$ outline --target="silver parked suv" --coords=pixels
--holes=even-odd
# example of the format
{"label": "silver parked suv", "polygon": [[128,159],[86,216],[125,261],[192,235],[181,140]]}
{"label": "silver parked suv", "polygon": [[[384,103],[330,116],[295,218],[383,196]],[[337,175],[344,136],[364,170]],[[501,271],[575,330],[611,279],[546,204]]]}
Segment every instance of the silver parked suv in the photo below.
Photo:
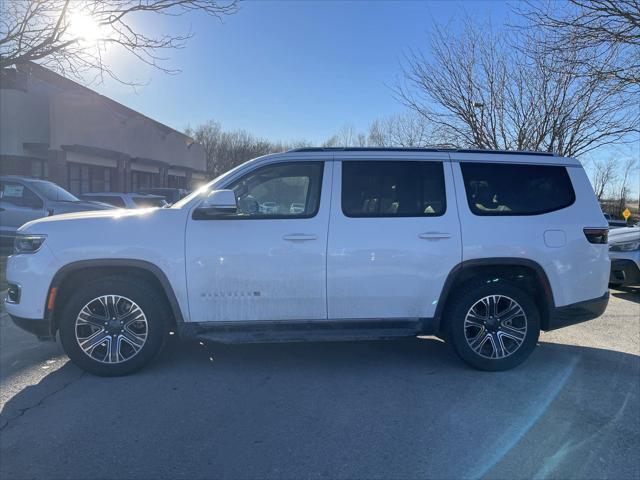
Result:
{"label": "silver parked suv", "polygon": [[57,214],[74,212],[113,209],[113,207],[95,202],[82,201],[64,189],[53,183],[48,181],[16,176],[0,176],[0,237],[10,239],[14,237],[17,229],[22,225],[32,220]]}

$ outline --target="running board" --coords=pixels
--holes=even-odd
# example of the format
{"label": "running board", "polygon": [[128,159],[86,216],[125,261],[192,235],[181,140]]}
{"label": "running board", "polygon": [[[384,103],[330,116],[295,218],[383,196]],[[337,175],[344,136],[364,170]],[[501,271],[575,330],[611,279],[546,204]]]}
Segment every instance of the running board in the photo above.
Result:
{"label": "running board", "polygon": [[431,334],[433,322],[429,319],[368,320],[312,321],[288,321],[220,322],[185,323],[178,326],[179,335],[183,338],[224,343],[260,343],[342,341],[371,340],[382,340]]}

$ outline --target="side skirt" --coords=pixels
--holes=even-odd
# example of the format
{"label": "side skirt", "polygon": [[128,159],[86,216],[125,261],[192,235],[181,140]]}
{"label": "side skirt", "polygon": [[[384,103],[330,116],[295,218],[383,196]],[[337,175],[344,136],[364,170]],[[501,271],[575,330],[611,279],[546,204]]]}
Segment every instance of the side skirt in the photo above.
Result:
{"label": "side skirt", "polygon": [[375,340],[390,339],[423,335],[430,335],[435,333],[435,323],[433,319],[354,319],[352,320],[256,321],[221,322],[194,322],[182,323],[178,325],[178,332],[181,338],[224,343],[264,343]]}

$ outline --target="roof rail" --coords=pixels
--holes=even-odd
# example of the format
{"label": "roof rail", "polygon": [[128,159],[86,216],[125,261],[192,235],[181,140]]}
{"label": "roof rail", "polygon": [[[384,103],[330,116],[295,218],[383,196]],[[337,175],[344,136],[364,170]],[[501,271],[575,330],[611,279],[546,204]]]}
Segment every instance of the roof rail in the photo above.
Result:
{"label": "roof rail", "polygon": [[365,152],[369,151],[376,152],[446,152],[469,153],[503,154],[518,155],[556,156],[550,152],[528,151],[491,150],[479,149],[464,149],[442,148],[407,148],[385,147],[304,147],[290,150],[287,152],[327,152],[334,151],[357,152]]}

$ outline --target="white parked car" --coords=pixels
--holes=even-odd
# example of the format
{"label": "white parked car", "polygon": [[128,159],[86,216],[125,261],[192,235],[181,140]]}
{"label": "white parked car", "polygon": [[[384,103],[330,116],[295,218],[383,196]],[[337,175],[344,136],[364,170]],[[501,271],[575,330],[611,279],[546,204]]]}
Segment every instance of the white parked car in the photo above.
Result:
{"label": "white parked car", "polygon": [[611,267],[610,284],[617,286],[640,286],[640,226],[611,229],[609,236],[609,253],[611,261]]}
{"label": "white parked car", "polygon": [[86,193],[79,196],[83,199],[89,201],[99,202],[121,208],[133,209],[137,208],[164,207],[169,206],[164,197],[158,195],[139,193],[102,192],[96,193]]}
{"label": "white parked car", "polygon": [[[504,370],[518,365],[533,352],[540,332],[598,317],[607,306],[610,263],[607,242],[608,229],[582,165],[576,160],[545,154],[482,151],[310,148],[256,158],[232,170],[168,208],[64,215],[33,221],[21,228],[6,272],[10,287],[6,309],[18,325],[42,338],[58,335],[69,357],[82,368],[99,375],[122,375],[139,369],[157,354],[171,328],[184,338],[225,342],[250,342],[382,339],[434,334],[446,340],[466,363],[483,370]],[[266,213],[258,207],[271,202],[275,207]]]}

